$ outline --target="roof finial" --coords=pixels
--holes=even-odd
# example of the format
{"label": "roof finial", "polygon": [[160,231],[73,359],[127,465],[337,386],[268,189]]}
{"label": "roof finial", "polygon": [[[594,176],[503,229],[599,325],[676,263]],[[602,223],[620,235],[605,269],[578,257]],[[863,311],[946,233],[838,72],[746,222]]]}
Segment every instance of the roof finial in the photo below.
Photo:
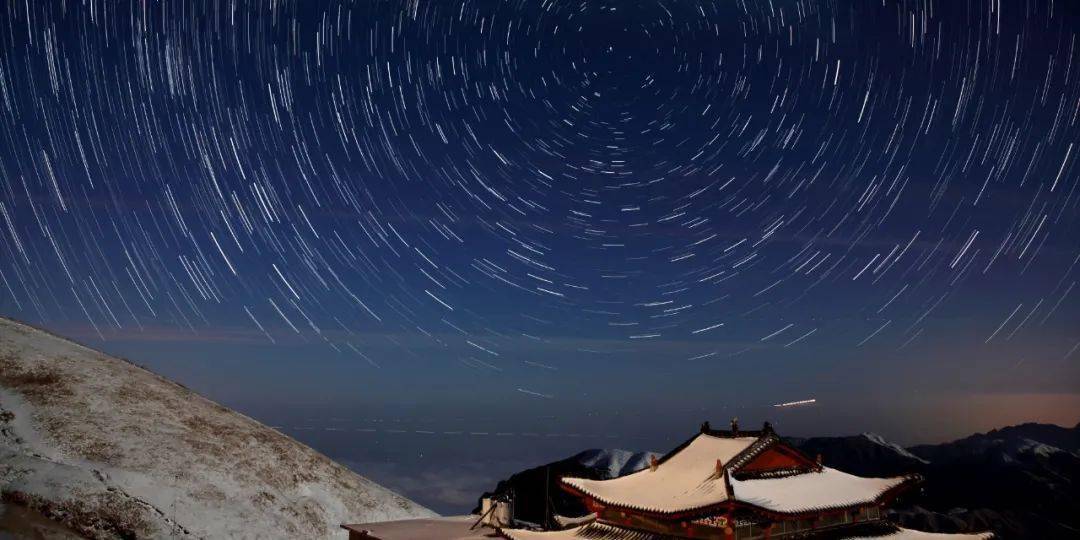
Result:
{"label": "roof finial", "polygon": [[710,431],[711,429],[709,421],[706,421],[701,424],[701,431],[702,433],[706,433]]}
{"label": "roof finial", "polygon": [[650,455],[649,464],[649,468],[651,472],[655,472],[657,470],[659,463],[655,455]]}
{"label": "roof finial", "polygon": [[763,432],[764,432],[768,434],[774,433],[773,427],[770,421],[765,421],[763,425]]}
{"label": "roof finial", "polygon": [[737,417],[733,417],[731,421],[731,430],[733,438],[738,436],[738,419]]}

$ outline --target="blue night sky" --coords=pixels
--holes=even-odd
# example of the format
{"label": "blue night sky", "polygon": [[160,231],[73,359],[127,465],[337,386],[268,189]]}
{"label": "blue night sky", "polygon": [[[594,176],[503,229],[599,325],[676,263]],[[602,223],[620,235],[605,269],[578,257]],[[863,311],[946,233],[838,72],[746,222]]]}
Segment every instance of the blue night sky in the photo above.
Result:
{"label": "blue night sky", "polygon": [[[1023,420],[1075,423],[1080,405],[1080,8],[1063,1],[434,0],[129,2],[12,0],[0,7],[0,312],[133,360],[268,423],[440,511],[461,511],[505,473],[598,445],[666,451],[704,420],[773,421],[782,433],[797,435],[876,431],[903,443],[936,441]],[[809,399],[813,406],[778,408],[774,404]]]}

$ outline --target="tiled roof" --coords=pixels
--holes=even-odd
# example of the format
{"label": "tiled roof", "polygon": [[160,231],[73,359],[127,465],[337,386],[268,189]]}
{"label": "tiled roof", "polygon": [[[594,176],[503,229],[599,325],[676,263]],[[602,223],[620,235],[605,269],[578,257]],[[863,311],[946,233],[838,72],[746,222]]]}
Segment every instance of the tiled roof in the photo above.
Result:
{"label": "tiled roof", "polygon": [[593,523],[584,526],[558,531],[550,531],[544,532],[513,529],[503,529],[499,531],[503,536],[511,540],[651,540],[667,540],[671,537],[649,532],[628,529],[601,523]]}
{"label": "tiled roof", "polygon": [[874,503],[889,491],[915,479],[916,477],[864,478],[826,467],[817,466],[808,472],[793,470],[781,475],[741,480],[722,473],[717,475],[717,460],[722,463],[725,471],[733,473],[767,448],[778,443],[779,439],[770,430],[748,435],[704,431],[664,457],[655,471],[647,469],[613,480],[594,480],[564,477],[563,483],[569,488],[605,505],[660,514],[690,512],[733,501],[780,514],[795,514]]}
{"label": "tiled roof", "polygon": [[603,503],[626,508],[665,513],[689,510],[713,505],[727,500],[727,488],[723,475],[716,475],[716,461],[727,463],[757,441],[758,437],[719,437],[703,433],[697,436],[679,450],[667,456],[655,471],[647,469],[611,480],[592,480],[576,478],[564,478],[563,483]]}
{"label": "tiled roof", "polygon": [[966,534],[946,533],[932,533],[900,528],[893,532],[885,535],[866,537],[868,536],[851,537],[850,540],[955,540],[988,540],[994,538],[993,533],[970,533]]}
{"label": "tiled roof", "polygon": [[853,475],[824,466],[820,472],[812,472],[776,478],[766,478],[740,481],[734,478],[730,480],[736,500],[774,512],[791,514],[852,506],[874,502],[887,491],[909,481],[910,477],[876,478],[866,478]]}
{"label": "tiled roof", "polygon": [[[566,530],[545,532],[514,529],[502,529],[498,532],[510,540],[669,540],[673,537],[654,533],[624,528],[599,522]],[[991,533],[963,534],[929,533],[889,526],[886,533],[874,536],[865,536],[865,531],[859,532],[860,528],[856,527],[846,534],[840,530],[834,530],[829,538],[842,538],[846,540],[988,540],[994,537]]]}

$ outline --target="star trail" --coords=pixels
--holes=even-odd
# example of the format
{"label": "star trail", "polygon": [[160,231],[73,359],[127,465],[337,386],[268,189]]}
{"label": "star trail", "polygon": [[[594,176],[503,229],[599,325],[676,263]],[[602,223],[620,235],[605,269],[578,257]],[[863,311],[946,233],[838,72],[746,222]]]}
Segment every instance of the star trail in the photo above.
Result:
{"label": "star trail", "polygon": [[734,364],[761,366],[765,407],[812,403],[821,389],[810,374],[837,364],[950,365],[940,376],[958,384],[973,372],[1006,371],[1015,380],[1034,367],[1051,374],[1030,383],[1040,391],[1075,376],[1080,344],[1080,192],[1080,8],[1068,1],[441,0],[128,2],[7,0],[0,8],[0,308],[8,315],[53,328],[86,328],[86,340],[107,343],[161,334],[212,342],[224,333],[264,345],[292,344],[309,354],[353,361],[369,379],[403,377],[393,369],[423,360],[446,372],[491,376],[507,399],[543,405],[577,392],[564,381],[595,362],[646,362],[638,371],[658,378],[719,377]]}

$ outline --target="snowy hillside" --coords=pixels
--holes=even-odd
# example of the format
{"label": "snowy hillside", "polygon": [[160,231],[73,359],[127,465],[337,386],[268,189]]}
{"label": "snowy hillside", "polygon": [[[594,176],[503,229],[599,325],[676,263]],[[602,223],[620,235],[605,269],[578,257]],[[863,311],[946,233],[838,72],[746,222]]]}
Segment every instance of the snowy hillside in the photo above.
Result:
{"label": "snowy hillside", "polygon": [[6,505],[32,509],[84,535],[99,538],[136,537],[221,538],[340,538],[339,524],[435,515],[430,511],[358,475],[291,438],[141,368],[23,324],[0,318],[0,492]]}

